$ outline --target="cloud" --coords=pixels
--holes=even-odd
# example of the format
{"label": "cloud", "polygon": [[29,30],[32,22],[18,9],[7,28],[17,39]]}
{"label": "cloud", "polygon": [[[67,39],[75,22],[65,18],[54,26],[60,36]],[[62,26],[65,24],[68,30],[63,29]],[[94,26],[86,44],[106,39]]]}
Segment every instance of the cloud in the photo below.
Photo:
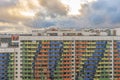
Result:
{"label": "cloud", "polygon": [[[120,15],[119,17],[120,11],[119,6],[120,0],[115,0],[117,1],[111,0],[112,1],[106,0],[98,0],[98,1],[92,4],[91,7],[88,8],[92,9],[92,13],[89,14],[94,16],[91,17],[95,18],[93,17],[96,16],[95,19],[96,21],[91,22],[94,23],[96,23],[97,20],[99,22],[104,25],[102,26],[105,26],[104,22],[105,23],[107,23],[113,25],[117,24],[115,25],[119,24],[120,20]],[[97,14],[97,16],[95,15],[93,14]],[[102,23],[101,23],[101,19],[102,21]],[[113,27],[115,27],[114,25]]]}
{"label": "cloud", "polygon": [[23,24],[19,22],[19,24],[15,24],[14,22],[14,24],[12,23],[0,22],[0,32],[18,32],[22,31],[25,32],[29,32],[32,28],[29,27],[24,25]]}
{"label": "cloud", "polygon": [[75,28],[77,29],[91,27],[115,27],[120,26],[120,10],[119,6],[120,0],[97,0],[93,2],[92,2],[89,0],[88,3],[80,3],[81,6],[80,11],[81,14],[79,15],[68,15],[69,12],[68,7],[59,0],[21,0],[1,0],[0,5],[0,12],[1,10],[0,17],[0,31],[14,31],[14,30],[18,31],[18,29],[22,31],[28,31],[33,28],[43,28],[47,27],[56,26],[62,28]]}
{"label": "cloud", "polygon": [[45,9],[47,14],[54,17],[54,16],[61,15],[66,15],[67,13],[67,7],[60,2],[60,0],[49,0],[51,1],[45,0],[39,0],[40,5],[43,7],[45,8],[43,9]]}

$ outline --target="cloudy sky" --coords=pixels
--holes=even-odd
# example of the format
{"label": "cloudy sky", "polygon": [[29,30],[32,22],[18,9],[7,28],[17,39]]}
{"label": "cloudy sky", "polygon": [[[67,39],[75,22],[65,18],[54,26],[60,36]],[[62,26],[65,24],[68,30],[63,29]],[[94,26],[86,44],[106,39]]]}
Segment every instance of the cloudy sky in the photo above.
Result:
{"label": "cloudy sky", "polygon": [[120,0],[0,0],[0,32],[16,32],[21,31],[26,32],[31,30],[32,29],[44,28],[56,26],[56,27],[65,28],[76,28],[76,29],[92,27],[119,27],[120,23],[120,7],[119,9]]}

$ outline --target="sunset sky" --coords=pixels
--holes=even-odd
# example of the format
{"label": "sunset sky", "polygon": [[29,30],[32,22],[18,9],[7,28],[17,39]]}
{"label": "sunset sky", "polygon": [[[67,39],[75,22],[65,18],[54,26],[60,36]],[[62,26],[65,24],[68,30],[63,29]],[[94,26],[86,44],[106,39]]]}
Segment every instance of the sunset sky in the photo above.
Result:
{"label": "sunset sky", "polygon": [[119,27],[120,23],[120,7],[119,9],[120,0],[0,0],[0,32],[17,32],[21,31],[26,32],[30,31],[32,29],[42,28],[53,27],[53,26],[63,28],[74,28],[78,29],[88,27]]}

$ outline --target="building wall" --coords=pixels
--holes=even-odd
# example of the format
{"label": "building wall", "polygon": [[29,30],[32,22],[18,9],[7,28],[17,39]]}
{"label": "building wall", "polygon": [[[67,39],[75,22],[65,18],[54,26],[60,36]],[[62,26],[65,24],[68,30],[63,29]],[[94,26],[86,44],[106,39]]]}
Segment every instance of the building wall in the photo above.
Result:
{"label": "building wall", "polygon": [[68,36],[20,36],[18,41],[17,41],[19,44],[19,48],[13,48],[15,47],[9,48],[1,47],[0,50],[0,80],[120,80],[120,59],[119,55],[120,51],[120,37],[118,36]]}
{"label": "building wall", "polygon": [[[17,80],[15,79],[16,77],[16,73],[17,75],[16,70],[17,69],[18,69],[16,64],[16,60],[15,56],[16,58],[16,53],[17,53],[16,49],[8,48],[3,48],[1,49],[0,50],[0,80]],[[18,64],[18,63],[17,62],[17,64]]]}
{"label": "building wall", "polygon": [[110,36],[85,36],[78,37],[74,36],[68,36],[62,37],[58,36],[54,37],[50,36],[26,36],[28,37],[21,36],[20,38],[21,48],[21,52],[22,56],[21,60],[23,61],[22,64],[21,69],[22,67],[22,75],[21,79],[24,80],[30,79],[33,80],[119,80],[120,75],[119,74],[119,58],[118,58],[114,56],[119,55],[119,44],[120,37]]}

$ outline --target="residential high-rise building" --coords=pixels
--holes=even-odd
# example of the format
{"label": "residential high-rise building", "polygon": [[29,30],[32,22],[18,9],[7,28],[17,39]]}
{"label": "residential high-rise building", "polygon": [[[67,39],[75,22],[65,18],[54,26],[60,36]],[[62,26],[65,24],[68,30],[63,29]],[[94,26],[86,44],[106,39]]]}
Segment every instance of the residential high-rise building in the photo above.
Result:
{"label": "residential high-rise building", "polygon": [[13,44],[12,46],[12,43],[11,36],[7,35],[1,35],[0,38],[0,80],[16,80],[15,76],[17,76],[17,65],[18,65],[17,61],[17,57],[18,51],[19,50],[16,46],[15,48]]}
{"label": "residential high-rise building", "polygon": [[[110,30],[106,29],[107,30],[96,29],[88,30],[90,29],[80,31],[72,30],[65,29],[63,30],[52,28],[53,29],[41,30],[33,30],[33,33],[30,35],[24,35],[10,36],[12,37],[10,41],[11,47],[9,50],[8,44],[1,42],[0,53],[0,70],[0,80],[120,80],[120,36],[115,36],[118,34],[115,34],[115,29],[113,34],[113,32],[110,32],[114,30]],[[11,65],[9,69],[9,66],[6,65]],[[1,49],[6,49],[4,50]]]}

